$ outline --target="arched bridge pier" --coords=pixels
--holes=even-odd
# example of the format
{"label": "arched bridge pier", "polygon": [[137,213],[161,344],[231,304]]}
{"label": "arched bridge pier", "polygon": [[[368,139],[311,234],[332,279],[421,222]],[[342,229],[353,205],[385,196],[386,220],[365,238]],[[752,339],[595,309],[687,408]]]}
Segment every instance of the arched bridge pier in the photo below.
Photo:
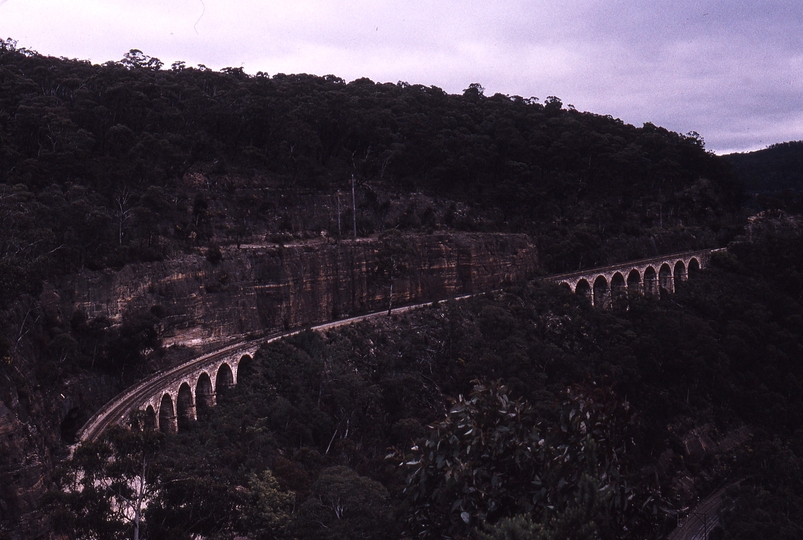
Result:
{"label": "arched bridge pier", "polygon": [[143,411],[145,427],[175,434],[179,428],[197,420],[199,409],[216,406],[217,395],[220,390],[237,384],[239,368],[244,359],[253,357],[262,342],[245,342],[240,342],[199,357],[189,362],[155,374],[117,397],[95,414],[77,434],[78,440],[94,440],[108,426],[115,423],[123,425],[127,424],[132,411]]}
{"label": "arched bridge pier", "polygon": [[689,275],[707,266],[714,250],[700,250],[634,261],[576,272],[550,276],[544,279],[566,286],[574,293],[585,296],[595,306],[605,308],[631,294],[658,295],[662,289],[671,293],[675,291],[676,284],[688,279]]}
{"label": "arched bridge pier", "polygon": [[252,356],[253,352],[249,355],[235,355],[227,358],[217,359],[204,366],[200,366],[193,371],[166,381],[159,392],[134,405],[132,409],[144,411],[144,420],[147,427],[170,433],[176,433],[181,425],[183,427],[198,419],[198,409],[215,407],[217,400],[217,393],[219,389],[231,387],[237,384],[237,375],[240,363],[243,358]]}

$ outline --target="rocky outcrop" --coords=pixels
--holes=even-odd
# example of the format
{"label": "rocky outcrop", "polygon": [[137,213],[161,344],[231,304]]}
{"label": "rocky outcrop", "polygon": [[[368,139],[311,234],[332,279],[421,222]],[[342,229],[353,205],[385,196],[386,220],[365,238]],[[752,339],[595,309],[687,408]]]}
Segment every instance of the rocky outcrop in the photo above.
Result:
{"label": "rocky outcrop", "polygon": [[[377,239],[360,239],[356,242],[331,243],[325,240],[280,246],[251,245],[223,248],[221,260],[214,263],[201,252],[158,263],[130,265],[118,271],[83,272],[69,277],[60,287],[63,312],[83,310],[89,318],[104,317],[119,323],[127,312],[157,308],[162,315],[162,337],[164,345],[181,344],[197,347],[247,333],[279,331],[380,309],[388,305],[388,281],[377,273],[377,254],[383,244]],[[535,245],[525,235],[481,234],[424,235],[406,240],[411,249],[404,254],[406,270],[394,279],[393,305],[433,300],[492,289],[503,284],[532,276],[538,264]]]}
{"label": "rocky outcrop", "polygon": [[[335,243],[323,239],[299,244],[225,246],[220,260],[205,252],[178,256],[162,262],[130,265],[118,270],[86,271],[46,284],[37,302],[29,298],[18,314],[6,319],[14,323],[14,336],[6,336],[6,342],[19,344],[5,356],[0,385],[0,538],[47,538],[52,533],[47,515],[42,506],[42,498],[52,486],[53,451],[64,452],[59,431],[86,416],[115,393],[115,385],[101,377],[69,378],[53,384],[42,379],[52,375],[36,371],[38,347],[47,342],[45,327],[68,327],[75,312],[82,309],[89,319],[104,318],[120,324],[128,313],[152,310],[161,316],[161,336],[164,347],[179,344],[199,348],[212,347],[228,338],[250,333],[270,333],[387,307],[387,284],[376,271],[381,243],[377,238]],[[404,253],[406,271],[394,280],[394,306],[487,290],[533,275],[539,262],[534,244],[524,235],[482,234],[433,235],[405,238],[411,248]]]}

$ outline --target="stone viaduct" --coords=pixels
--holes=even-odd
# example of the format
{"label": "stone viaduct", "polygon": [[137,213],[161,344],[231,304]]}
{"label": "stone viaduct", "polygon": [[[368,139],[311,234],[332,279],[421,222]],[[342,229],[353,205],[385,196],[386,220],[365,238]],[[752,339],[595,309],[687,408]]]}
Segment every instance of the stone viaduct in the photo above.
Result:
{"label": "stone viaduct", "polygon": [[686,280],[693,273],[707,266],[712,253],[719,250],[699,250],[633,261],[570,273],[549,276],[545,279],[566,286],[573,292],[587,297],[594,306],[606,308],[630,294],[658,295],[662,289],[671,293],[675,291],[675,284]]}
{"label": "stone viaduct", "polygon": [[[272,337],[251,341],[240,339],[229,345],[170,369],[155,374],[124,392],[100,409],[78,432],[77,441],[93,441],[111,424],[127,425],[133,411],[143,411],[145,426],[169,433],[175,432],[184,425],[197,419],[198,407],[214,407],[218,389],[236,385],[239,367],[242,360],[252,357],[261,345],[292,335],[301,330],[297,330]],[[587,296],[594,306],[605,308],[628,294],[658,295],[661,290],[674,292],[676,283],[687,280],[688,276],[708,265],[713,250],[702,250],[658,257],[576,272],[549,276],[544,279],[566,286],[573,292]],[[319,325],[312,328],[319,331],[383,315],[384,311]],[[393,310],[399,313],[419,306],[408,306]],[[455,299],[468,298],[469,294]]]}
{"label": "stone viaduct", "polygon": [[[237,384],[239,367],[243,360],[252,358],[260,346],[298,333],[304,330],[296,330],[248,341],[242,338],[234,338],[230,344],[207,354],[202,355],[180,365],[156,373],[125,391],[106,404],[92,416],[76,434],[77,441],[95,441],[106,428],[114,424],[129,425],[131,412],[142,411],[145,426],[172,434],[189,422],[196,420],[199,407],[210,407],[216,404],[217,390]],[[321,324],[310,329],[323,332],[329,329],[385,315],[387,310]],[[420,306],[412,305],[393,309],[394,315]],[[465,295],[453,299],[458,300],[471,296]]]}
{"label": "stone viaduct", "polygon": [[211,407],[215,405],[217,390],[236,385],[239,367],[242,359],[251,358],[262,344],[287,336],[283,335],[271,339],[247,342],[240,341],[170,369],[156,373],[118,396],[93,415],[77,434],[78,441],[95,440],[108,425],[117,424],[126,425],[133,411],[144,411],[144,426],[174,434],[182,425],[197,420],[198,407]]}
{"label": "stone viaduct", "polygon": [[133,404],[132,409],[144,411],[145,427],[168,432],[175,432],[182,426],[197,419],[197,410],[201,407],[212,407],[216,405],[217,390],[234,386],[237,382],[237,375],[240,362],[245,358],[251,358],[258,347],[254,346],[244,351],[239,350],[223,357],[216,356],[196,366],[191,370],[162,378],[162,387],[157,394],[148,397],[139,403]]}

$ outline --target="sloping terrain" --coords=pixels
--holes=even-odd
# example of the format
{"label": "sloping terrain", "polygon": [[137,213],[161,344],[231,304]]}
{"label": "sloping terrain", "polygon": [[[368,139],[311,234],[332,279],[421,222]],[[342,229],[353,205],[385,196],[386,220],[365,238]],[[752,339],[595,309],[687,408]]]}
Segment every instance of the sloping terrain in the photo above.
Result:
{"label": "sloping terrain", "polygon": [[[194,353],[189,348],[224,335],[299,325],[369,309],[393,296],[402,301],[490,289],[539,274],[568,271],[664,253],[722,246],[738,234],[744,222],[739,185],[723,161],[706,152],[699,137],[674,133],[648,123],[638,128],[612,118],[566,108],[557,97],[485,96],[479,84],[456,96],[422,85],[282,74],[250,76],[233,67],[217,72],[178,64],[166,71],[137,50],[104,66],[36,55],[7,40],[0,45],[0,414],[3,438],[1,531],[12,538],[46,538],[55,526],[41,496],[56,485],[55,469],[83,416],[132,381]],[[466,319],[460,355],[461,340],[432,341],[392,328],[410,339],[400,357],[422,369],[412,377],[426,386],[418,416],[378,422],[372,449],[409,443],[407,435],[424,436],[422,426],[443,416],[449,401],[472,391],[471,379],[502,379],[517,397],[543,404],[575,384],[614,384],[612,404],[632,398],[635,381],[676,365],[641,330],[623,330],[631,349],[623,352],[617,340],[596,342],[577,337],[606,317],[552,291],[543,302],[559,301],[530,328],[527,317],[506,304],[484,306]],[[355,433],[347,417],[331,422],[315,413],[321,423],[298,417],[299,448],[273,446],[254,474],[272,468],[283,485],[305,498],[315,484],[355,478],[343,469],[321,477],[322,466],[356,466],[364,441],[343,435]],[[672,370],[671,403],[705,389],[709,375],[688,379]],[[281,452],[300,452],[310,458],[298,483],[290,481],[297,464],[281,473]],[[667,328],[686,315],[636,301],[631,316],[655,310]],[[692,420],[660,417],[654,430],[697,424],[704,407],[682,412]],[[796,291],[795,262],[784,259],[775,275]],[[769,317],[794,335],[795,296],[785,314]],[[657,435],[636,470],[668,449]],[[776,405],[785,393],[767,383],[758,393]],[[541,397],[524,393],[531,381],[542,381],[552,389]],[[708,465],[691,473],[696,490],[707,484]],[[354,341],[350,349],[376,355],[377,345]],[[249,480],[241,475],[226,485],[241,495]],[[608,358],[654,357],[661,361],[612,363]],[[226,448],[231,427],[210,438]],[[383,499],[375,484],[358,479],[356,483]],[[228,534],[234,525],[228,523],[203,534]],[[690,344],[682,362],[697,362],[698,356]],[[526,296],[512,302],[539,312]],[[449,358],[439,376],[435,359]],[[275,425],[263,432],[285,437]],[[315,355],[313,379],[322,375]],[[786,342],[772,346],[791,355]],[[340,449],[330,459],[329,442]],[[247,433],[264,428],[242,424]],[[711,345],[704,335],[695,346]],[[666,458],[674,465],[680,451]]]}

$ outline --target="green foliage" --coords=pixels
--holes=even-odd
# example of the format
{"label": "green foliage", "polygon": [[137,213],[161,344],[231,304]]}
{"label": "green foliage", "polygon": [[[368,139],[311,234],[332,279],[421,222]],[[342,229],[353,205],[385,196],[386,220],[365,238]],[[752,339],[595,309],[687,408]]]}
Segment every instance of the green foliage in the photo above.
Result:
{"label": "green foliage", "polygon": [[488,386],[477,385],[467,398],[460,396],[449,412],[448,418],[434,425],[431,434],[404,464],[412,469],[407,490],[413,508],[411,518],[414,531],[428,534],[453,533],[497,517],[500,513],[529,511],[546,496],[541,477],[547,456],[539,424],[531,407],[521,400],[510,400],[504,386],[492,384]]}
{"label": "green foliage", "polygon": [[[0,295],[34,289],[49,272],[121,266],[132,261],[152,261],[207,243],[262,238],[288,232],[302,237],[336,229],[332,199],[355,175],[358,197],[357,217],[363,234],[395,228],[527,231],[544,238],[543,259],[550,269],[560,271],[629,256],[618,253],[626,238],[639,238],[634,256],[643,256],[655,237],[670,251],[711,243],[730,234],[739,190],[722,161],[705,152],[699,135],[679,135],[647,123],[639,129],[612,118],[565,109],[560,99],[550,95],[543,104],[516,96],[484,96],[481,84],[474,83],[461,95],[449,95],[434,86],[377,83],[364,79],[347,84],[332,76],[246,74],[230,67],[218,72],[177,62],[176,69],[163,70],[161,61],[133,48],[119,61],[101,65],[42,56],[7,46],[0,56],[0,234],[0,254],[27,272],[10,281]],[[415,192],[445,199],[417,210],[409,194]],[[388,212],[391,199],[407,198],[408,210]],[[275,210],[284,203],[283,213],[300,217],[288,223]],[[594,247],[582,260],[572,246]]]}
{"label": "green foliage", "polygon": [[269,469],[267,469],[260,474],[250,474],[248,481],[248,492],[242,514],[242,530],[247,532],[249,536],[258,539],[284,538],[294,519],[293,510],[295,499],[295,493],[280,491],[279,484]]}
{"label": "green foliage", "polygon": [[[803,247],[798,237],[768,235],[756,244],[738,244],[669,299],[629,299],[623,309],[603,313],[559,289],[532,283],[459,303],[446,302],[390,323],[365,324],[321,336],[307,333],[263,349],[249,366],[244,362],[237,391],[219,393],[219,408],[201,414],[202,421],[165,442],[145,484],[161,486],[145,514],[150,537],[296,534],[300,537],[394,536],[388,508],[400,509],[406,475],[384,459],[388,447],[430,449],[409,459],[426,465],[408,488],[405,512],[426,531],[471,533],[476,522],[500,520],[495,534],[551,538],[651,536],[677,478],[703,471],[701,490],[727,467],[696,462],[684,453],[680,427],[702,417],[723,430],[742,424],[763,426],[753,453],[734,464],[750,478],[736,495],[739,507],[725,533],[740,537],[767,533],[766,523],[780,523],[787,537],[797,535],[797,433],[803,426],[800,353],[803,348]],[[132,261],[153,261],[205,246],[214,265],[221,244],[314,237],[356,216],[336,210],[338,191],[350,191],[349,178],[355,176],[359,232],[384,231],[375,277],[386,286],[403,277],[411,247],[404,230],[525,231],[537,238],[542,265],[547,271],[563,271],[662,252],[714,245],[730,238],[739,222],[740,187],[721,159],[707,153],[699,134],[679,135],[648,123],[638,129],[615,119],[564,108],[562,100],[486,94],[476,82],[461,95],[448,95],[439,88],[303,75],[250,76],[232,67],[219,72],[177,64],[167,72],[158,60],[133,49],[119,62],[102,66],[40,56],[7,40],[0,47],[0,301],[6,306],[21,294],[39,294],[43,280],[81,269],[119,268]],[[86,369],[132,380],[144,374],[151,349],[158,352],[158,310],[127,314],[121,326],[77,312],[70,322],[52,320],[35,336],[43,351],[35,377],[45,386]],[[65,476],[74,487],[58,497],[65,532],[108,538],[130,534],[132,526],[114,512],[127,474],[110,466],[119,442],[78,450],[71,465],[104,480],[96,485]],[[7,356],[2,369],[23,395],[36,385]],[[342,508],[370,507],[374,514],[340,510],[333,494],[341,491],[353,498]],[[653,468],[671,450],[678,470]],[[784,197],[787,210],[796,210],[799,200]],[[295,492],[297,513],[288,507]]]}
{"label": "green foliage", "polygon": [[479,531],[475,534],[479,540],[595,540],[601,537],[596,522],[604,510],[605,494],[601,492],[600,481],[585,473],[578,483],[571,499],[563,511],[553,512],[551,516],[543,518],[544,523],[535,523],[529,514],[520,514],[503,519],[492,526],[486,526],[484,531]]}
{"label": "green foliage", "polygon": [[390,536],[394,531],[388,490],[378,482],[359,475],[353,470],[343,465],[324,469],[312,487],[312,494],[299,508],[297,534],[304,538],[329,539],[370,539]]}
{"label": "green foliage", "polygon": [[149,537],[182,540],[192,540],[200,535],[209,538],[226,537],[226,533],[237,529],[237,519],[247,512],[252,512],[249,500],[245,500],[235,485],[230,484],[227,475],[217,478],[214,472],[185,467],[175,467],[175,463],[163,459],[160,463],[165,469],[165,476],[159,491],[148,503],[147,510],[145,514]]}
{"label": "green foliage", "polygon": [[502,519],[492,526],[486,527],[484,531],[479,531],[476,535],[479,540],[545,540],[547,537],[543,527],[539,524],[534,523],[531,517],[525,514],[520,514],[515,516]]}
{"label": "green foliage", "polygon": [[[160,488],[144,515],[151,537],[218,537],[235,534],[302,538],[397,537],[402,530],[425,537],[487,535],[492,538],[650,538],[662,531],[662,517],[687,502],[675,488],[693,476],[701,497],[728,473],[746,478],[731,494],[736,510],[723,518],[723,534],[739,539],[764,534],[774,525],[789,538],[798,534],[800,433],[803,428],[803,393],[798,389],[803,367],[795,359],[803,349],[802,238],[789,234],[754,244],[738,244],[664,298],[627,298],[627,309],[601,311],[558,287],[532,283],[458,302],[444,302],[398,317],[341,328],[324,336],[308,331],[262,348],[251,361],[241,363],[238,387],[218,393],[218,406],[201,414],[201,421],[164,440],[158,463]],[[741,449],[701,455],[687,449],[686,432],[703,421],[725,434],[739,426],[760,426]],[[93,331],[104,332],[103,322],[77,316],[71,325],[80,330],[79,351],[89,343]],[[111,528],[119,526],[97,495],[98,504],[83,519]],[[53,350],[74,350],[75,345],[54,333]],[[65,530],[80,522],[71,516]]]}
{"label": "green foliage", "polygon": [[161,344],[156,327],[159,319],[152,310],[147,311],[124,313],[122,325],[107,337],[108,341],[104,352],[105,369],[116,375],[125,383],[132,382],[145,375],[144,360],[146,352],[151,352],[160,348]]}
{"label": "green foliage", "polygon": [[155,464],[164,439],[161,434],[147,431],[129,430],[117,427],[107,430],[102,440],[96,443],[83,443],[76,448],[74,454],[63,466],[59,481],[60,492],[50,494],[50,503],[54,508],[55,525],[58,532],[75,535],[82,538],[102,540],[146,537],[145,510],[148,503],[159,491],[161,480],[161,469]]}
{"label": "green foliage", "polygon": [[207,250],[206,258],[211,264],[215,265],[219,263],[223,258],[222,253],[219,246],[212,244]]}
{"label": "green foliage", "polygon": [[410,469],[407,489],[409,509],[408,523],[414,532],[425,537],[463,533],[478,525],[521,514],[537,514],[547,521],[546,538],[592,538],[599,524],[606,533],[626,537],[627,531],[644,526],[640,512],[627,509],[623,501],[650,500],[654,495],[629,486],[624,447],[627,416],[615,417],[616,407],[595,401],[593,396],[570,390],[560,410],[560,418],[557,424],[536,417],[533,408],[522,400],[511,400],[504,385],[476,385],[468,398],[459,397],[445,420],[433,425],[430,436],[406,458],[405,466]]}
{"label": "green foliage", "polygon": [[742,457],[749,476],[736,486],[732,487],[726,495],[725,511],[723,516],[724,528],[724,538],[738,540],[767,536],[786,539],[799,538],[803,532],[803,468],[801,464],[802,451],[799,435],[787,443],[779,439],[760,441],[755,447],[751,445]]}
{"label": "green foliage", "polygon": [[141,51],[137,49],[132,49],[126,53],[120,63],[128,69],[146,69],[159,70],[164,64],[157,58],[151,57],[145,54]]}
{"label": "green foliage", "polygon": [[748,193],[761,196],[757,201],[765,208],[784,208],[791,203],[790,196],[799,204],[800,200],[799,194],[803,185],[803,177],[800,170],[803,165],[803,141],[791,141],[786,143],[774,144],[764,149],[752,152],[731,154],[722,157],[731,164],[739,179],[743,182]]}

